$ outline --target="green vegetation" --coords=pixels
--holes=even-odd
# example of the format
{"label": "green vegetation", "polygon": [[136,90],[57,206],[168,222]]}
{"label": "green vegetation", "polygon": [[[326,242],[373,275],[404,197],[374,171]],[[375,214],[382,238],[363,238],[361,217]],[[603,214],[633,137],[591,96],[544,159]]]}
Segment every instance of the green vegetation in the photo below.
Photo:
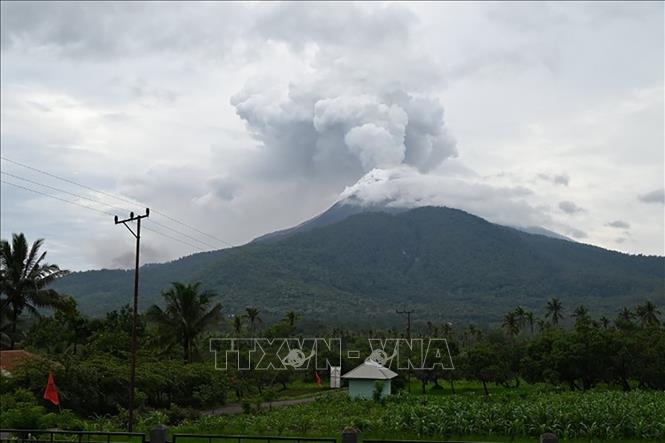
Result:
{"label": "green vegetation", "polygon": [[156,337],[166,345],[167,351],[177,344],[181,344],[183,351],[183,359],[185,363],[190,362],[194,352],[198,352],[197,345],[199,337],[208,329],[219,324],[222,318],[221,310],[223,306],[218,303],[211,306],[212,299],[218,295],[211,291],[200,291],[200,283],[186,284],[175,282],[169,290],[163,293],[167,308],[163,309],[154,304],[147,312],[147,319],[158,326]]}
{"label": "green vegetation", "polygon": [[565,439],[603,440],[628,438],[657,440],[665,437],[665,396],[661,393],[633,391],[629,393],[613,392],[573,393],[541,393],[537,395],[521,396],[501,395],[488,399],[481,395],[459,395],[435,396],[401,395],[386,399],[381,402],[350,400],[343,394],[324,397],[313,403],[266,411],[260,414],[228,417],[210,417],[180,424],[173,432],[228,433],[334,436],[345,426],[351,425],[362,431],[363,437],[437,439],[464,436],[480,436],[487,440],[504,437],[536,437],[544,432],[553,431]]}
{"label": "green vegetation", "polygon": [[[543,309],[546,301],[555,295],[567,308],[583,304],[597,315],[614,316],[622,306],[633,306],[649,298],[661,307],[665,302],[663,272],[665,261],[663,257],[632,256],[578,243],[535,235],[496,225],[458,210],[426,207],[395,214],[369,213],[354,215],[336,223],[268,242],[251,243],[241,247],[193,255],[170,263],[144,266],[141,273],[141,299],[144,308],[162,301],[160,295],[173,281],[201,282],[202,286],[223,295],[228,312],[240,312],[248,306],[259,306],[265,321],[275,321],[294,308],[303,315],[301,324],[315,331],[332,322],[349,325],[370,323],[378,328],[392,326],[401,321],[394,314],[395,306],[408,302],[419,318],[436,322],[475,323],[500,325],[506,304],[520,304],[533,311]],[[75,273],[58,281],[54,288],[75,296],[83,313],[96,316],[117,308],[131,290],[131,271],[103,270]],[[553,312],[552,323],[558,324],[558,314]]]}
{"label": "green vegetation", "polygon": [[26,237],[22,233],[13,235],[11,244],[4,239],[0,244],[0,289],[3,295],[0,307],[0,332],[3,343],[8,341],[11,348],[19,338],[17,327],[19,318],[24,311],[37,314],[39,308],[56,307],[63,309],[68,306],[66,299],[53,290],[46,287],[55,280],[67,274],[69,271],[60,270],[58,266],[44,263],[46,252],[39,252],[43,244],[43,239],[37,239],[29,249]]}
{"label": "green vegetation", "polygon": [[[235,312],[226,307],[226,297],[203,290],[200,284],[174,283],[163,292],[164,307],[151,306],[140,318],[137,326],[139,347],[135,404],[138,411],[137,429],[146,431],[158,424],[168,424],[175,432],[191,432],[336,436],[346,426],[357,426],[366,437],[414,438],[467,438],[520,441],[550,430],[567,439],[600,440],[624,439],[665,440],[665,334],[660,306],[646,300],[633,308],[624,307],[612,318],[593,315],[585,305],[569,306],[559,297],[543,301],[543,316],[522,305],[504,314],[502,323],[493,328],[429,320],[411,329],[413,338],[447,338],[455,369],[402,371],[391,383],[399,395],[381,399],[379,384],[371,401],[351,401],[344,393],[315,386],[313,371],[242,371],[232,366],[225,371],[215,370],[212,353],[206,352],[209,337],[303,337],[306,314],[285,309],[280,320],[266,321],[262,307],[246,307]],[[2,259],[2,319],[17,315],[11,340],[3,340],[3,347],[15,345],[38,355],[0,379],[0,423],[1,427],[126,430],[128,363],[132,317],[128,306],[108,313],[102,319],[92,319],[78,312],[74,301],[50,290],[49,297],[65,302],[51,304],[56,310],[46,315],[10,302],[28,294],[34,304],[34,286],[18,292],[9,279],[10,263]],[[370,355],[369,338],[399,338],[404,332],[391,328],[350,328],[337,326],[318,331],[321,337],[340,337],[343,348]],[[49,371],[53,373],[60,395],[63,411],[41,399]],[[314,402],[273,409],[274,400],[318,396]],[[230,403],[236,405],[236,415],[209,417],[208,413]],[[347,370],[358,364],[343,352],[341,365]],[[28,254],[15,266],[19,269],[31,260]]]}

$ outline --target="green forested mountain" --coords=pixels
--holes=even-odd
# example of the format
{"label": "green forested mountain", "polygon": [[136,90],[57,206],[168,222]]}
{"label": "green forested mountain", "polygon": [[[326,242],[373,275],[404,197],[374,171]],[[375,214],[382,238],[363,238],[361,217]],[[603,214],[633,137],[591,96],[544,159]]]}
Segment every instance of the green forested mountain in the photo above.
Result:
{"label": "green forested mountain", "polygon": [[[226,250],[197,254],[168,263],[148,265],[141,268],[141,303],[144,307],[160,301],[160,292],[173,281],[202,281],[203,287],[218,290],[226,314],[236,313],[248,306],[258,306],[266,318],[281,316],[288,310],[299,311],[305,319],[339,323],[359,323],[364,327],[401,322],[394,312],[396,308],[413,307],[420,321],[454,321],[497,322],[506,311],[519,304],[539,312],[550,297],[562,299],[567,315],[579,304],[584,304],[595,312],[614,316],[620,307],[634,305],[648,299],[662,305],[665,300],[665,258],[628,255],[588,245],[532,234],[493,224],[462,211],[448,208],[423,207],[399,213],[369,212],[352,215],[335,223]],[[132,271],[101,270],[75,273],[57,282],[53,287],[76,297],[83,312],[98,315],[129,302],[132,288]]]}

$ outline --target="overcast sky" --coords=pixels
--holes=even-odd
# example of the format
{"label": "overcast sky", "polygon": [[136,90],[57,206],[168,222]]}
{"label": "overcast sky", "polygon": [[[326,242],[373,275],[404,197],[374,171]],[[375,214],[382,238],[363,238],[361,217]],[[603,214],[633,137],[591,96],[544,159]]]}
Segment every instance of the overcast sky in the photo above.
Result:
{"label": "overcast sky", "polygon": [[[123,210],[142,208],[19,166],[19,162],[108,193],[147,203],[153,210],[142,247],[144,261],[166,261],[204,249],[240,244],[269,231],[292,226],[325,210],[342,197],[364,204],[379,202],[398,206],[443,205],[460,208],[498,223],[520,226],[541,226],[586,243],[630,253],[664,254],[664,3],[428,3],[424,4],[224,3],[28,3],[1,2],[1,155],[3,180],[112,213],[114,209],[86,199],[102,201]],[[131,235],[107,216],[2,183],[2,239],[20,231],[32,239],[45,237],[49,260],[73,270],[131,265],[133,252]],[[183,244],[159,235],[155,231],[181,239]]]}

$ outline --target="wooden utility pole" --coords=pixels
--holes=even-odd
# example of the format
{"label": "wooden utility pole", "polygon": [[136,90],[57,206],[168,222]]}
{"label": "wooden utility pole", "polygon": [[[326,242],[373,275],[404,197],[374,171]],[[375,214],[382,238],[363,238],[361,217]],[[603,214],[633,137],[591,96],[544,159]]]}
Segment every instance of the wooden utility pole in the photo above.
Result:
{"label": "wooden utility pole", "polygon": [[[145,215],[136,215],[130,211],[130,217],[123,220],[119,220],[117,214],[114,218],[115,224],[123,224],[132,234],[136,239],[135,265],[134,280],[133,311],[132,321],[131,342],[130,377],[129,390],[128,425],[128,432],[133,432],[134,412],[134,401],[135,383],[136,365],[137,343],[138,304],[139,263],[140,243],[141,219],[149,217],[149,208],[146,208]],[[126,223],[136,221],[136,232]]]}
{"label": "wooden utility pole", "polygon": [[406,311],[402,311],[396,310],[396,313],[402,315],[406,315],[407,319],[407,323],[406,336],[409,348],[409,355],[407,360],[408,374],[408,392],[411,393],[411,366],[410,362],[411,348],[411,315],[415,312],[414,310]]}

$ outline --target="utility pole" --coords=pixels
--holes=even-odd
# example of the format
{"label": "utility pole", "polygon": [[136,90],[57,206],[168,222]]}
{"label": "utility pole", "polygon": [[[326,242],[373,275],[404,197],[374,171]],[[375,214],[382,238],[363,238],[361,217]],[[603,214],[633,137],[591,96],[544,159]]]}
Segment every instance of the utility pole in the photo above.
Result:
{"label": "utility pole", "polygon": [[407,364],[408,370],[408,388],[409,394],[411,391],[411,366],[410,362],[411,350],[411,315],[416,311],[412,310],[408,311],[404,310],[405,311],[396,310],[396,313],[402,315],[407,315],[407,327],[406,332],[407,340],[409,348],[409,352]]}
{"label": "utility pole", "polygon": [[[140,244],[141,219],[149,217],[149,208],[146,208],[144,215],[136,215],[130,211],[130,217],[123,220],[119,220],[117,214],[114,218],[115,224],[123,224],[132,234],[136,239],[135,267],[134,278],[133,313],[132,321],[131,342],[130,377],[129,390],[128,427],[128,432],[132,432],[133,428],[134,414],[134,399],[135,383],[136,365],[137,343],[138,305],[139,260]],[[136,232],[134,232],[127,222],[136,222]]]}

